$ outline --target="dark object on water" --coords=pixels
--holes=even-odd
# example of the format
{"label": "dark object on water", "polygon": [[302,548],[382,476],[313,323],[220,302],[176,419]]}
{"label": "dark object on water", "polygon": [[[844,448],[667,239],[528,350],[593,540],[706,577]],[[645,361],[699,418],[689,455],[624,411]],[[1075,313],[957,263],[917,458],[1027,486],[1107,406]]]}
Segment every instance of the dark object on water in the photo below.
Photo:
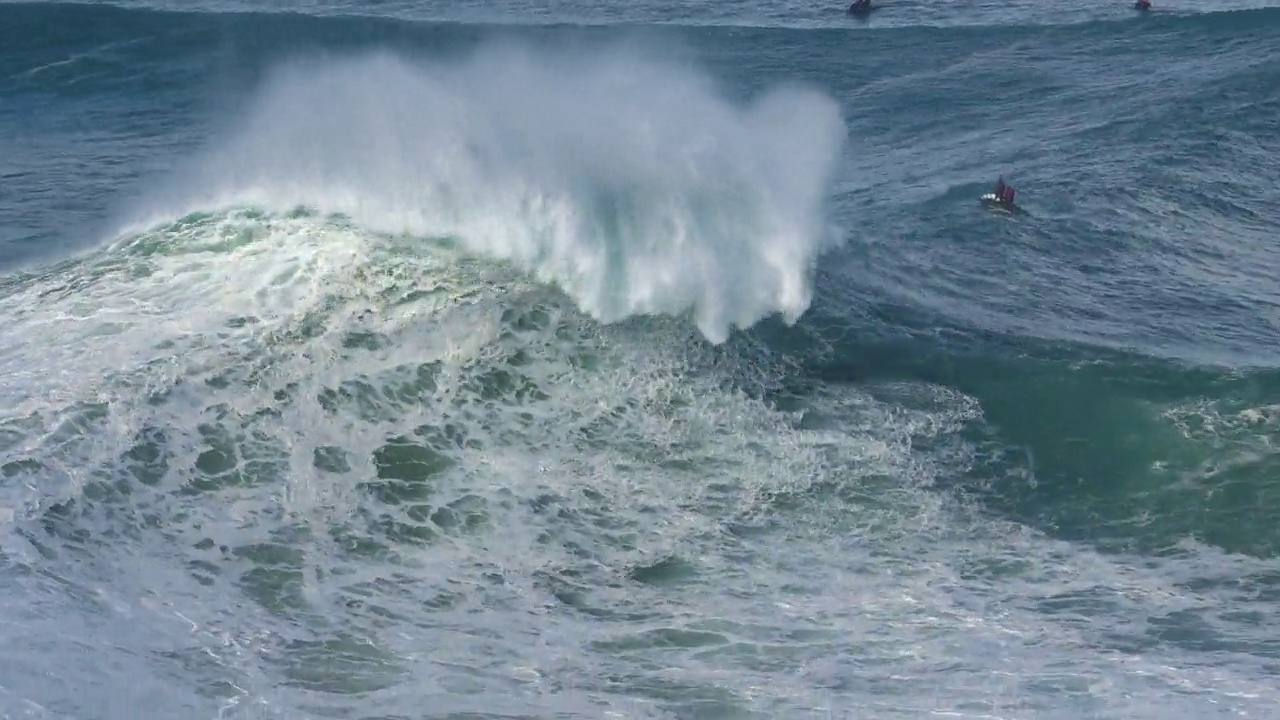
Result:
{"label": "dark object on water", "polygon": [[878,9],[880,6],[873,6],[870,0],[855,0],[848,8],[848,14],[860,17],[864,17],[874,10]]}
{"label": "dark object on water", "polygon": [[1138,0],[1135,2],[1134,9],[1142,11],[1146,11],[1151,9],[1151,5],[1150,0]]}

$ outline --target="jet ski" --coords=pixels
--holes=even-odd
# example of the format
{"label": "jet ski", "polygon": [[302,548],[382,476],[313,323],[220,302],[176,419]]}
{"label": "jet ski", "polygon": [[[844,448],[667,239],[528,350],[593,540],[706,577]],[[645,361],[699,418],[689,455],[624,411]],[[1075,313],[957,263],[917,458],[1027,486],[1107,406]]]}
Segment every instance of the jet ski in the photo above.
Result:
{"label": "jet ski", "polygon": [[1016,195],[1016,189],[1006,183],[1001,174],[992,191],[980,196],[980,202],[989,208],[1011,213],[1015,210],[1014,199]]}
{"label": "jet ski", "polygon": [[985,206],[991,209],[1011,213],[1017,208],[1014,204],[999,197],[994,193],[985,193],[980,198],[980,202]]}

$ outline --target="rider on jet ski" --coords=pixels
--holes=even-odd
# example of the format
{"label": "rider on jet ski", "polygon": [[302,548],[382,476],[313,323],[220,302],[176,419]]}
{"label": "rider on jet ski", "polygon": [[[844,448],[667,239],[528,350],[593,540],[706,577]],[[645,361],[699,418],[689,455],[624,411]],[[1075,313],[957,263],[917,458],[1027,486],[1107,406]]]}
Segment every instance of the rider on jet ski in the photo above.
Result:
{"label": "rider on jet ski", "polygon": [[1002,175],[998,179],[994,191],[995,196],[1003,203],[1007,205],[1012,205],[1015,197],[1016,191],[1012,186],[1006,185]]}

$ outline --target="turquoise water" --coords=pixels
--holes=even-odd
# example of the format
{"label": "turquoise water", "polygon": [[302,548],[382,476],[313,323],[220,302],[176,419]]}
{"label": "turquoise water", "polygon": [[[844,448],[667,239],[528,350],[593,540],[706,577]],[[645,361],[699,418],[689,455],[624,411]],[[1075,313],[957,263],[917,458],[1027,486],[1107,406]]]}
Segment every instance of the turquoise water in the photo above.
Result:
{"label": "turquoise water", "polygon": [[[1136,718],[1278,717],[1280,654],[1280,364],[1276,360],[1280,127],[1280,8],[1160,3],[1147,15],[1118,4],[888,2],[866,22],[812,4],[644,2],[610,6],[561,3],[0,4],[0,559],[0,715],[29,718],[827,717]],[[1000,173],[1019,190],[1020,213],[992,214],[976,202]]]}

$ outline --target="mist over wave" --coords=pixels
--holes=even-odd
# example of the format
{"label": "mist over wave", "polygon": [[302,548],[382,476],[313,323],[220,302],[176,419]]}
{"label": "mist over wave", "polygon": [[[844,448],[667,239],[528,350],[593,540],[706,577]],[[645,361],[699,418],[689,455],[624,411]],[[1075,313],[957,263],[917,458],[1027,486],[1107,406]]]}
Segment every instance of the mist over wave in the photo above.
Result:
{"label": "mist over wave", "polygon": [[690,314],[708,340],[721,343],[733,326],[745,327],[775,312],[792,323],[811,303],[811,265],[837,237],[825,220],[826,192],[847,132],[836,100],[805,87],[774,87],[744,105],[732,102],[704,75],[688,65],[649,58],[628,47],[602,53],[548,52],[510,44],[489,44],[463,61],[424,63],[385,53],[296,63],[280,68],[263,87],[245,118],[152,197],[149,215],[241,204],[282,211],[297,205],[345,215],[374,231],[455,238],[469,251],[508,261],[565,290],[585,312],[603,323],[652,313]]}

